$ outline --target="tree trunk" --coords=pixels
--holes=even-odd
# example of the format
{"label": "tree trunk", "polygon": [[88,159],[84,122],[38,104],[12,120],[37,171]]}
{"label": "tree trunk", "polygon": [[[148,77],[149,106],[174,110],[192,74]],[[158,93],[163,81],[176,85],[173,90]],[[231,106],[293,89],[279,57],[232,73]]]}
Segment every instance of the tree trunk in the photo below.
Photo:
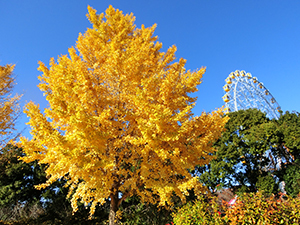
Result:
{"label": "tree trunk", "polygon": [[114,193],[110,195],[111,201],[110,206],[109,221],[109,225],[117,225],[118,223],[118,218],[116,217],[116,213],[118,209],[118,192]]}

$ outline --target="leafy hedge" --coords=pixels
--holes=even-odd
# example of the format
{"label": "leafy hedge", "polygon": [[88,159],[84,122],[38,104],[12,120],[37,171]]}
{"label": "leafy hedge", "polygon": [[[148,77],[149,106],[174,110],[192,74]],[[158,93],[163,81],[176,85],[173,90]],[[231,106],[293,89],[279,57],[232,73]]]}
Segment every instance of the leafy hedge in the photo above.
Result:
{"label": "leafy hedge", "polygon": [[236,202],[232,207],[225,204],[217,204],[217,198],[212,197],[207,199],[202,198],[192,203],[188,203],[173,214],[173,220],[175,225],[199,225],[210,224],[221,225],[226,224],[230,225],[243,224],[254,224],[258,225],[277,224],[300,224],[300,197],[294,198],[287,196],[279,196],[275,197],[274,195],[267,197],[260,192],[252,193],[244,194],[236,200]]}

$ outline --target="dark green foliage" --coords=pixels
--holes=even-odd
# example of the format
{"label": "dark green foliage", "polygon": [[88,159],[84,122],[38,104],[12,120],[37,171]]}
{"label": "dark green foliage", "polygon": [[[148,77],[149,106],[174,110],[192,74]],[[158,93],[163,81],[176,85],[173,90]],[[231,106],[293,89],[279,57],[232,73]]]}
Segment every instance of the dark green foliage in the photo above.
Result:
{"label": "dark green foliage", "polygon": [[229,114],[230,119],[226,125],[226,130],[220,139],[215,143],[216,153],[216,159],[205,167],[199,168],[196,172],[201,175],[200,180],[213,190],[219,185],[221,187],[238,188],[240,192],[254,192],[261,189],[265,194],[278,193],[278,183],[285,180],[287,193],[296,196],[299,192],[299,182],[296,159],[300,159],[300,121],[299,114],[286,112],[277,120],[271,120],[267,118],[265,114],[256,109],[249,109],[235,112]]}
{"label": "dark green foliage", "polygon": [[294,113],[287,112],[279,118],[278,123],[280,127],[279,129],[281,134],[282,134],[282,142],[281,142],[295,158],[296,159],[300,159],[300,120],[299,113],[296,112]]}
{"label": "dark green foliage", "polygon": [[42,169],[38,166],[36,162],[29,163],[25,163],[18,160],[18,157],[23,156],[22,149],[9,145],[1,150],[0,159],[0,206],[9,206],[13,207],[19,203],[23,203],[24,202],[28,203],[33,204],[37,202],[41,199],[42,192],[38,190],[34,189],[34,185],[45,182],[46,181],[45,174]]}
{"label": "dark green foliage", "polygon": [[0,157],[0,220],[12,221],[23,219],[29,217],[37,217],[44,212],[41,200],[43,194],[46,190],[41,191],[34,188],[35,185],[46,181],[44,170],[35,162],[27,163],[18,160],[18,157],[23,156],[22,149],[16,147],[11,145],[8,145],[1,150]]}
{"label": "dark green foliage", "polygon": [[269,196],[273,193],[277,193],[278,191],[278,186],[275,181],[273,177],[270,175],[268,176],[266,176],[258,177],[258,180],[256,184],[257,189],[263,191],[264,194]]}
{"label": "dark green foliage", "polygon": [[122,204],[121,207],[122,213],[122,217],[121,222],[125,225],[147,225],[149,224],[154,225],[158,225],[162,224],[164,225],[171,221],[172,221],[171,211],[167,210],[163,208],[159,208],[157,205],[149,204],[144,204],[140,202],[139,198],[134,196],[134,197],[127,198]]}
{"label": "dark green foliage", "polygon": [[283,160],[283,162],[279,172],[277,174],[278,177],[285,182],[285,189],[287,194],[294,197],[299,194],[300,190],[300,120],[299,113],[291,113],[287,112],[281,116],[277,122],[279,127],[278,129],[281,134],[282,140],[277,144],[280,151],[282,149],[281,153]]}
{"label": "dark green foliage", "polygon": [[215,189],[218,184],[225,187],[231,187],[238,186],[248,191],[254,191],[257,189],[256,185],[259,177],[264,177],[270,174],[264,170],[270,162],[269,158],[264,154],[269,148],[269,142],[263,138],[260,138],[260,128],[263,124],[267,124],[271,121],[265,116],[265,114],[256,109],[250,109],[248,110],[243,110],[236,112],[230,113],[230,119],[225,126],[226,130],[221,137],[215,144],[217,150],[216,155],[216,159],[211,162],[207,168],[208,170],[203,173],[200,180],[213,189]]}
{"label": "dark green foliage", "polygon": [[283,179],[285,182],[285,189],[289,196],[295,197],[299,194],[300,190],[300,164],[299,160],[295,160],[297,161],[293,164],[286,166],[283,177]]}

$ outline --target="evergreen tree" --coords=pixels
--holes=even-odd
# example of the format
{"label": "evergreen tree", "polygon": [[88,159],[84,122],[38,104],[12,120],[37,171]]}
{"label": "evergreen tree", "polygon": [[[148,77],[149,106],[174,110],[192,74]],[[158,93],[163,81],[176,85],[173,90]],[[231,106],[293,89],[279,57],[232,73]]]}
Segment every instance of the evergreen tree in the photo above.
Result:
{"label": "evergreen tree", "polygon": [[218,141],[214,145],[217,150],[215,154],[216,158],[209,164],[203,167],[199,167],[194,173],[198,173],[202,182],[214,190],[217,186],[222,187],[232,188],[241,192],[254,192],[258,190],[263,190],[265,194],[278,193],[278,185],[281,181],[285,181],[287,193],[296,196],[300,191],[299,187],[300,179],[299,171],[300,147],[300,122],[299,113],[293,113],[287,112],[278,119],[269,120],[265,114],[256,109],[249,109],[235,112],[229,113],[229,120],[225,126],[226,130]]}
{"label": "evergreen tree", "polygon": [[[22,149],[12,145],[8,145],[1,150],[0,157],[0,201],[1,217],[0,219],[5,220],[11,220],[20,219],[21,216],[29,216],[30,212],[28,210],[32,207],[34,207],[41,213],[43,213],[42,200],[43,194],[48,190],[38,190],[33,187],[42,182],[46,182],[46,177],[43,169],[38,165],[36,161],[30,163],[26,163],[18,159],[24,155]],[[27,210],[28,212],[24,212]]]}

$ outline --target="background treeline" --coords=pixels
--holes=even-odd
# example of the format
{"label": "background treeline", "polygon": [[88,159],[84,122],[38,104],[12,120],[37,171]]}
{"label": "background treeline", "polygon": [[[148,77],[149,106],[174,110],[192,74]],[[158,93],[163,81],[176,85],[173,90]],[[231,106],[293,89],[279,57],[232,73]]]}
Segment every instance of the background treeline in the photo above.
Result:
{"label": "background treeline", "polygon": [[[198,200],[191,193],[186,205],[174,198],[175,206],[170,210],[161,209],[154,205],[140,203],[138,198],[132,197],[123,202],[121,207],[123,224],[166,224],[172,221],[178,224],[300,224],[300,200],[297,196],[300,189],[300,162],[300,122],[299,113],[286,112],[277,120],[270,120],[261,111],[253,109],[234,112],[229,114],[230,119],[226,125],[226,129],[221,138],[215,143],[216,151],[216,158],[209,164],[204,167],[200,167],[190,172],[199,176],[199,181],[205,184],[211,191]],[[40,165],[36,162],[26,163],[18,159],[24,155],[21,148],[9,144],[1,150],[0,159],[0,219],[3,224],[108,224],[109,202],[97,208],[93,218],[89,220],[89,211],[82,204],[73,216],[71,205],[67,198],[68,190],[64,186],[66,181],[61,180],[54,183],[46,189],[37,190],[33,186],[46,181],[45,165]],[[234,206],[228,206],[226,202],[221,201],[225,189],[239,196]]]}
{"label": "background treeline", "polygon": [[198,168],[193,172],[200,174],[200,180],[213,190],[218,187],[227,188],[231,188],[236,192],[244,193],[245,192],[255,192],[259,190],[263,191],[267,194],[277,194],[279,190],[286,191],[288,195],[295,197],[299,192],[300,176],[299,172],[300,164],[300,120],[299,113],[293,113],[287,112],[281,115],[279,119],[270,120],[265,114],[256,109],[248,109],[230,113],[229,115],[230,119],[225,126],[226,130],[215,144],[216,150],[216,158],[204,167]]}
{"label": "background treeline", "polygon": [[[70,201],[67,199],[68,189],[64,187],[66,181],[59,181],[54,183],[45,189],[38,190],[33,186],[39,184],[46,182],[45,166],[37,164],[37,162],[26,163],[18,159],[24,155],[21,148],[9,144],[1,150],[0,159],[0,224],[108,224],[109,204],[108,200],[106,204],[97,207],[96,212],[90,220],[89,215],[89,209],[85,208],[83,204],[79,204],[79,210],[73,214]],[[145,205],[139,202],[138,198],[132,197],[123,202],[121,207],[122,211],[122,221],[126,224],[165,224],[171,220],[171,211],[163,209],[158,209],[156,205]]]}

